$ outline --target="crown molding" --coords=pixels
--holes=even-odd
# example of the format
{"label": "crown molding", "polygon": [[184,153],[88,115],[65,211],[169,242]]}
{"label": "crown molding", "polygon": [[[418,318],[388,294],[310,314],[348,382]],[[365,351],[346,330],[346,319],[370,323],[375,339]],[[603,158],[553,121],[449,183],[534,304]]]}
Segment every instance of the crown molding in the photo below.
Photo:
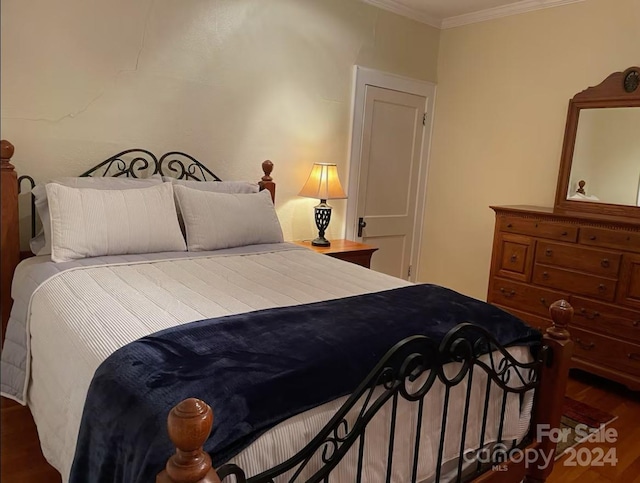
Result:
{"label": "crown molding", "polygon": [[412,8],[402,4],[395,0],[362,0],[363,2],[400,15],[426,24],[439,29],[442,28],[442,20],[419,9]]}
{"label": "crown molding", "polygon": [[524,0],[510,4],[452,17],[446,18],[441,22],[441,29],[446,29],[485,21],[529,12],[574,3],[582,2],[585,0]]}
{"label": "crown molding", "polygon": [[446,29],[524,13],[574,3],[582,2],[585,0],[523,0],[510,4],[443,19],[428,14],[420,9],[409,7],[396,0],[362,0],[363,2],[397,14],[426,24],[439,29]]}

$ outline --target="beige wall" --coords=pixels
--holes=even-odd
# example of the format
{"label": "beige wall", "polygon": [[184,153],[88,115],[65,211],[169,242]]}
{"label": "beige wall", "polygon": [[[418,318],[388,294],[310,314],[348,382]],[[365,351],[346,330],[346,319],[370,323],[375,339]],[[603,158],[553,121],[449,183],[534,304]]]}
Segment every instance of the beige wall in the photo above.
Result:
{"label": "beige wall", "polygon": [[[105,157],[127,147],[145,147],[159,154],[169,150],[185,150],[205,162],[223,179],[259,179],[261,161],[268,158],[275,162],[274,177],[278,183],[277,207],[287,239],[312,237],[315,233],[312,208],[318,201],[297,197],[314,161],[337,162],[346,187],[353,64],[358,64],[433,82],[436,77],[439,30],[354,0],[60,0],[2,0],[1,9],[2,137],[16,144],[15,163],[20,174],[29,173],[41,181],[57,175],[77,175]],[[341,234],[345,201],[334,201],[336,211],[328,236]]]}
{"label": "beige wall", "polygon": [[577,92],[599,83],[609,74],[640,63],[640,50],[637,33],[640,22],[640,0],[587,0],[582,2],[447,30],[441,33],[438,66],[438,87],[428,184],[424,234],[419,279],[443,285],[481,299],[486,298],[494,222],[494,215],[488,205],[523,204],[553,205],[568,100]]}

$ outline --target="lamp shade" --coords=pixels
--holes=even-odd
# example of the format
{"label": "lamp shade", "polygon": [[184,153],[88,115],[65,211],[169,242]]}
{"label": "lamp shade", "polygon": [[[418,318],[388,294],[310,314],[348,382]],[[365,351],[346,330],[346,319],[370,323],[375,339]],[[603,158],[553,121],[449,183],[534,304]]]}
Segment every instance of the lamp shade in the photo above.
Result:
{"label": "lamp shade", "polygon": [[332,199],[343,199],[347,197],[342,187],[339,179],[336,165],[328,163],[314,163],[310,174],[305,184],[299,193],[299,196],[314,198],[323,200]]}

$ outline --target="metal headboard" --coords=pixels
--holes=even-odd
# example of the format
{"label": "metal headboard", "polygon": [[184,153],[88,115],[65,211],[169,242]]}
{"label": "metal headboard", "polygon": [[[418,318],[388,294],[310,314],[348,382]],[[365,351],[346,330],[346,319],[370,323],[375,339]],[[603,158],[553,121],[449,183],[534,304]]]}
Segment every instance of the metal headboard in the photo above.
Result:
{"label": "metal headboard", "polygon": [[[36,216],[35,201],[35,197],[31,193],[30,205],[31,203],[31,236],[32,238],[36,236]],[[23,175],[18,178],[18,193],[20,194],[22,191],[22,181],[28,181],[29,185],[29,191],[32,191],[35,186],[35,181],[31,176]]]}
{"label": "metal headboard", "polygon": [[[137,148],[133,148],[121,152],[112,156],[80,175],[80,177],[118,177],[122,176],[134,178],[140,178],[139,174],[147,172],[152,168],[151,174],[159,174],[163,176],[200,181],[220,181],[222,180],[199,161],[191,155],[177,151],[170,151],[158,158],[150,151]],[[126,157],[131,159],[122,159]]]}
{"label": "metal headboard", "polygon": [[163,176],[171,176],[180,179],[184,179],[202,181],[221,181],[221,179],[214,174],[204,165],[190,155],[176,151],[172,151],[163,155],[156,164],[156,170],[154,174],[159,174]]}
{"label": "metal headboard", "polygon": [[[193,156],[179,151],[170,151],[158,158],[150,151],[138,148],[134,148],[125,150],[106,159],[80,175],[80,177],[124,177],[140,179],[145,174],[167,176],[175,178],[199,181],[221,181],[221,179]],[[31,236],[36,237],[36,218],[35,199],[32,193],[31,198]],[[23,181],[28,181],[30,191],[35,187],[35,181],[31,176],[23,175],[18,178],[18,190],[21,194]]]}

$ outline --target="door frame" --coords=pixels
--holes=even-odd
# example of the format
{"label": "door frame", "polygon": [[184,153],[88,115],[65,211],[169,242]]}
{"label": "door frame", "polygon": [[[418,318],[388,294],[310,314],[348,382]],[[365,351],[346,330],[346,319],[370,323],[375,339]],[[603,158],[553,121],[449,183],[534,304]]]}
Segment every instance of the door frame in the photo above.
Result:
{"label": "door frame", "polygon": [[362,138],[364,122],[365,96],[366,86],[371,86],[423,96],[427,99],[425,107],[426,117],[422,137],[415,212],[414,219],[414,229],[410,259],[412,269],[409,281],[416,281],[418,277],[419,265],[424,219],[427,181],[432,134],[436,88],[436,83],[414,79],[390,73],[355,65],[354,69],[352,91],[352,116],[348,178],[347,182],[348,194],[345,221],[345,234],[347,239],[362,241],[362,238],[357,236],[357,215],[358,183],[360,172],[360,165],[362,150]]}

